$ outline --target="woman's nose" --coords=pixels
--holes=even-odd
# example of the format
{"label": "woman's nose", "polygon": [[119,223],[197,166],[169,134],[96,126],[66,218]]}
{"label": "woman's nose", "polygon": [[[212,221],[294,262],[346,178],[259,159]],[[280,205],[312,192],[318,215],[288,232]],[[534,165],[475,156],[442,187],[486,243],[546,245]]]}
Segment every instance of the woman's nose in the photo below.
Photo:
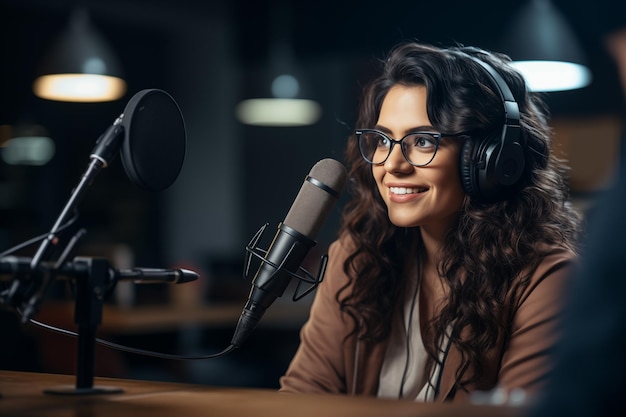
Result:
{"label": "woman's nose", "polygon": [[409,172],[413,170],[413,166],[409,163],[402,152],[401,144],[396,144],[392,149],[384,165],[385,169],[389,172]]}

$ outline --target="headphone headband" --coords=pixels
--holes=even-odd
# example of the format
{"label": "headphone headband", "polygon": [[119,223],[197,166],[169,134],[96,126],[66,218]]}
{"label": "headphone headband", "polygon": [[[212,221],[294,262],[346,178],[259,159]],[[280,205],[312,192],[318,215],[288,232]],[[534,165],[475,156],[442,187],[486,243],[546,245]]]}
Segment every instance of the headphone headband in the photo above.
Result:
{"label": "headphone headband", "polygon": [[520,122],[519,123],[520,118],[519,107],[513,96],[513,95],[505,81],[493,67],[487,63],[469,54],[467,56],[480,65],[485,69],[497,87],[496,89],[504,105],[505,123],[509,126],[519,126]]}

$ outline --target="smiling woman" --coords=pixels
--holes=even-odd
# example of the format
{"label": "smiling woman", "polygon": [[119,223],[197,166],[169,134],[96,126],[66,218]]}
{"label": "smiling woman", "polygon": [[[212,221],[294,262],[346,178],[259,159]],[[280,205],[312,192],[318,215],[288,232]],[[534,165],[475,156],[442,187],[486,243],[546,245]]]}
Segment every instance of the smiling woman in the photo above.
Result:
{"label": "smiling woman", "polygon": [[562,162],[550,153],[550,131],[538,97],[527,91],[523,77],[511,67],[508,57],[476,48],[441,48],[419,43],[407,43],[396,46],[384,61],[381,74],[364,89],[355,134],[348,142],[346,154],[351,180],[352,200],[345,206],[339,239],[331,246],[326,277],[318,289],[308,321],[301,330],[301,345],[281,382],[281,390],[357,394],[425,401],[469,401],[473,392],[502,388],[534,395],[549,370],[547,353],[555,341],[561,294],[576,253],[579,215],[569,206]]}
{"label": "smiling woman", "polygon": [[[422,140],[394,149],[390,148],[384,161],[372,165],[372,172],[382,198],[386,205],[391,222],[398,227],[421,227],[423,234],[431,230],[448,231],[462,206],[465,195],[459,180],[458,164],[461,147],[459,141],[442,141],[429,139],[427,147],[423,145],[423,137],[412,134]],[[412,138],[409,133],[427,130],[434,130],[428,116],[426,108],[427,98],[427,89],[421,85],[411,86],[395,85],[388,91],[382,104],[376,125],[378,129],[387,131],[398,137],[404,136],[403,143]],[[421,169],[416,169],[414,164],[419,161]],[[410,161],[405,155],[412,156]],[[411,150],[400,152],[407,148]]]}

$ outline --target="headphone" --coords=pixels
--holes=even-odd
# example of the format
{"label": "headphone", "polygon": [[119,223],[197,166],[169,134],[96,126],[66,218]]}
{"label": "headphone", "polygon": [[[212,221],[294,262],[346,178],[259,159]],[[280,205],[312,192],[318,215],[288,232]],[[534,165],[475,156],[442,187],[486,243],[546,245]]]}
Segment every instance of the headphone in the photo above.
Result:
{"label": "headphone", "polygon": [[507,84],[494,68],[487,63],[469,54],[464,54],[482,66],[490,76],[503,103],[505,119],[500,137],[488,137],[477,140],[468,140],[464,142],[460,162],[460,175],[464,190],[471,197],[484,201],[491,202],[502,198],[511,187],[516,184],[521,177],[525,167],[525,157],[523,148],[520,142],[520,117],[519,108]]}

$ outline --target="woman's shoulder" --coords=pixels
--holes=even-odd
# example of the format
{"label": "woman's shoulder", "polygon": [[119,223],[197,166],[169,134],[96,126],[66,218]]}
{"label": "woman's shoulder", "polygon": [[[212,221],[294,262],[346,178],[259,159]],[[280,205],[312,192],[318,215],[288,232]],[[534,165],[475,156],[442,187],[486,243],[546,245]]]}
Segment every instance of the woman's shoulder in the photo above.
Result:
{"label": "woman's shoulder", "polygon": [[540,244],[538,247],[539,252],[544,254],[540,263],[539,266],[552,267],[559,265],[566,266],[578,261],[578,255],[574,251],[574,250],[564,246],[544,244]]}
{"label": "woman's shoulder", "polygon": [[343,255],[343,257],[347,257],[350,254],[356,252],[356,244],[353,238],[349,235],[344,233],[345,234],[340,235],[337,239],[330,244],[329,249],[329,253],[338,256]]}
{"label": "woman's shoulder", "polygon": [[536,267],[529,272],[530,284],[527,289],[530,291],[534,289],[538,286],[547,286],[546,280],[553,283],[551,284],[562,286],[567,282],[572,271],[578,261],[578,256],[573,250],[563,246],[540,244],[538,249],[543,255],[536,265]]}
{"label": "woman's shoulder", "polygon": [[325,286],[329,286],[336,290],[351,282],[351,281],[345,271],[345,263],[348,257],[354,253],[356,249],[356,246],[353,240],[347,236],[340,236],[329,245],[328,254],[328,262],[324,281],[326,281]]}

